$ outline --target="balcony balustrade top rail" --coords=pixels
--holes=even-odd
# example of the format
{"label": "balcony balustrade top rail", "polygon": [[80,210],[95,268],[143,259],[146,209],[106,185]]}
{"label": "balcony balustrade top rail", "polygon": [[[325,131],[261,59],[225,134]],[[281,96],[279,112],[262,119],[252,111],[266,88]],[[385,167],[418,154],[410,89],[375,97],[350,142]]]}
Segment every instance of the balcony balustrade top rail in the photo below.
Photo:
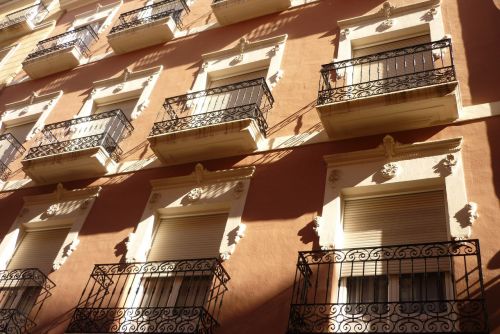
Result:
{"label": "balcony balustrade top rail", "polygon": [[102,146],[111,156],[114,160],[118,160],[122,152],[118,144],[123,138],[129,135],[133,131],[133,127],[120,109],[117,109],[109,111],[46,125],[41,132],[39,142],[39,146],[31,147],[25,158],[25,160],[66,153],[91,148]]}
{"label": "balcony balustrade top rail", "polygon": [[71,333],[130,333],[134,332],[147,333],[213,333],[214,328],[218,327],[217,319],[222,305],[223,296],[227,289],[226,284],[230,278],[217,258],[193,259],[136,263],[124,263],[96,265],[93,271],[66,332]]}
{"label": "balcony balustrade top rail", "polygon": [[72,47],[75,47],[82,56],[87,57],[91,56],[89,46],[97,40],[98,40],[98,36],[91,25],[86,25],[81,27],[71,30],[59,35],[48,38],[37,43],[35,50],[29,54],[25,61],[28,62],[39,57],[47,55],[57,51]]}
{"label": "balcony balustrade top rail", "polygon": [[49,12],[44,3],[41,2],[36,4],[19,10],[11,13],[5,16],[5,18],[0,21],[0,30],[14,25],[24,21],[30,20],[34,23],[39,23],[47,16]]}
{"label": "balcony balustrade top rail", "polygon": [[36,325],[34,321],[44,302],[51,295],[51,291],[56,285],[44,274],[39,270],[35,268],[27,268],[25,269],[10,269],[0,271],[0,331],[6,333],[29,333],[32,328]]}
{"label": "balcony balustrade top rail", "polygon": [[0,135],[0,180],[6,181],[11,172],[9,168],[8,169],[8,164],[14,160],[17,157],[21,155],[25,152],[25,148],[21,145],[13,135],[9,133],[4,134]]}
{"label": "balcony balustrade top rail", "polygon": [[268,126],[266,119],[267,114],[273,106],[274,100],[264,77],[250,80],[199,91],[166,99],[164,105],[164,111],[159,114],[158,120],[154,124],[150,136],[154,136],[179,131],[245,119],[254,119],[257,123],[261,132],[265,137]]}
{"label": "balcony balustrade top rail", "polygon": [[182,26],[182,18],[183,14],[189,12],[189,8],[185,1],[186,0],[165,0],[149,5],[124,13],[119,16],[118,24],[111,29],[110,34],[112,34],[129,28],[138,26],[159,20],[171,16],[180,30]]}
{"label": "balcony balustrade top rail", "polygon": [[453,58],[451,39],[443,39],[443,40],[397,49],[322,65],[317,104],[322,105],[337,102],[341,102],[383,94],[456,81],[456,77]]}
{"label": "balcony balustrade top rail", "polygon": [[288,329],[288,333],[359,333],[363,332],[386,333],[488,333],[487,316],[478,239],[447,242],[329,250],[323,251],[299,252]]}

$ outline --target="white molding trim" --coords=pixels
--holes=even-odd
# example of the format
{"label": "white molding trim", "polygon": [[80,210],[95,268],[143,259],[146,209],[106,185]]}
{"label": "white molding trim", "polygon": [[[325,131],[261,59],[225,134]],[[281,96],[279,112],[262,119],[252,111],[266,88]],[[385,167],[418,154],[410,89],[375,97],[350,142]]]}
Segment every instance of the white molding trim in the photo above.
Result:
{"label": "white molding trim", "polygon": [[266,80],[270,89],[272,89],[282,77],[284,72],[281,68],[281,63],[284,53],[285,45],[288,37],[286,34],[266,39],[254,41],[249,41],[243,36],[234,47],[204,54],[202,56],[203,63],[192,87],[191,91],[198,91],[205,90],[210,79],[214,77],[226,77],[238,74],[251,72],[260,69],[264,67],[268,67]]}
{"label": "white molding trim", "polygon": [[[345,197],[376,196],[394,194],[412,191],[422,191],[440,189],[445,191],[449,238],[465,238],[470,236],[472,223],[470,217],[474,215],[468,205],[461,152],[462,138],[457,138],[409,144],[402,144],[397,142],[390,136],[386,136],[381,144],[373,149],[328,155],[324,157],[327,167],[325,182],[325,191],[322,214],[322,218],[315,227],[318,234],[321,247],[326,248],[334,245],[338,248],[343,246],[342,217],[342,204]],[[397,166],[396,170],[390,169],[387,176],[383,176],[383,168],[388,165]],[[450,155],[453,156],[453,168],[449,168]],[[335,175],[333,181],[331,175]]]}
{"label": "white molding trim", "polygon": [[389,1],[384,2],[376,13],[361,16],[337,21],[340,31],[339,47],[337,57],[334,61],[348,60],[352,58],[352,51],[353,47],[368,46],[374,45],[403,38],[407,38],[427,32],[429,33],[432,41],[440,40],[446,37],[441,13],[440,0],[428,0],[421,2],[399,7],[391,5]]}
{"label": "white molding trim", "polygon": [[222,242],[219,249],[221,259],[227,260],[235,250],[236,246],[245,235],[246,227],[241,221],[244,206],[251,179],[255,171],[255,167],[248,167],[225,170],[208,171],[201,164],[197,164],[194,171],[190,175],[155,180],[151,180],[152,188],[150,197],[135,231],[128,236],[126,262],[141,262],[146,261],[148,252],[151,246],[154,231],[158,222],[164,217],[187,216],[210,214],[220,212],[229,213]]}
{"label": "white molding trim", "polygon": [[53,192],[45,194],[29,196],[24,197],[24,205],[10,229],[0,244],[0,269],[5,269],[14,254],[15,250],[23,231],[32,231],[59,228],[69,228],[70,230],[63,243],[53,263],[53,270],[57,270],[61,267],[76,248],[79,242],[78,237],[79,232],[85,221],[93,205],[101,190],[101,187],[96,187],[72,190],[67,190],[59,183]]}
{"label": "white molding trim", "polygon": [[25,140],[30,140],[39,132],[43,129],[46,119],[57,103],[63,94],[63,91],[57,91],[39,96],[35,91],[28,97],[22,100],[11,103],[5,105],[6,110],[0,117],[0,132],[4,132],[6,127],[24,124],[31,121],[37,120],[35,124],[28,134]]}
{"label": "white molding trim", "polygon": [[99,27],[99,31],[95,32],[98,34],[104,31],[113,21],[115,16],[123,2],[124,1],[120,0],[106,5],[102,5],[98,2],[94,10],[89,11],[76,15],[71,27],[69,30],[86,25],[105,18],[101,26]]}
{"label": "white molding trim", "polygon": [[127,68],[117,77],[110,78],[93,82],[93,87],[79,112],[75,117],[81,117],[90,115],[98,103],[105,103],[107,104],[127,99],[139,98],[131,114],[131,119],[134,120],[149,106],[149,100],[157,81],[162,71],[163,65],[139,71],[131,71]]}

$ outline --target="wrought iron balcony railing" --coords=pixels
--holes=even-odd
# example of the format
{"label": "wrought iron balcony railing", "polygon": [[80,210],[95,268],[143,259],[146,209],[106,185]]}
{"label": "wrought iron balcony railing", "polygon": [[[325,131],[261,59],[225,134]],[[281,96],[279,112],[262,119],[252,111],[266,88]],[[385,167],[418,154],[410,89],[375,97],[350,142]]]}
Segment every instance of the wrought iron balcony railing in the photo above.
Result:
{"label": "wrought iron balcony railing", "polygon": [[288,328],[288,333],[419,333],[488,333],[487,316],[484,298],[484,292],[479,245],[478,239],[447,242],[377,247],[327,250],[299,253]]}
{"label": "wrought iron balcony railing", "polygon": [[184,13],[189,12],[189,8],[184,0],[165,0],[160,2],[159,2],[121,14],[119,18],[118,24],[111,29],[110,34],[114,33],[134,27],[153,22],[171,16],[180,30],[182,23],[182,17]]}
{"label": "wrought iron balcony railing", "polygon": [[86,25],[76,29],[68,31],[62,34],[38,42],[34,51],[27,56],[25,62],[28,62],[39,57],[43,56],[68,48],[74,47],[82,57],[90,57],[90,52],[89,47],[99,38],[91,25]]}
{"label": "wrought iron balcony railing", "polygon": [[262,134],[265,136],[268,126],[266,120],[267,114],[273,105],[274,100],[264,78],[256,79],[245,81],[169,98],[166,99],[164,105],[164,112],[160,113],[158,121],[154,123],[150,136],[154,136],[183,130],[196,128],[244,119],[254,119],[257,123]]}
{"label": "wrought iron balcony railing", "polygon": [[366,97],[456,81],[452,50],[451,39],[444,40],[383,52],[328,64],[322,66],[317,105],[321,105],[352,100]]}
{"label": "wrought iron balcony railing", "polygon": [[0,180],[6,181],[11,172],[8,167],[9,163],[13,161],[17,157],[21,155],[25,152],[25,148],[19,143],[13,135],[9,133],[4,134],[0,135]]}
{"label": "wrought iron balcony railing", "polygon": [[218,259],[194,259],[150,262],[142,263],[127,263],[96,265],[66,331],[68,333],[209,333],[213,333],[218,325],[217,321],[229,277]]}
{"label": "wrought iron balcony railing", "polygon": [[39,23],[47,16],[49,12],[43,2],[41,2],[36,4],[22,9],[9,14],[5,16],[5,18],[0,21],[0,29],[4,29],[15,25],[21,22],[26,21],[30,21],[33,23]]}
{"label": "wrought iron balcony railing", "polygon": [[44,302],[51,294],[50,290],[54,288],[55,284],[39,270],[34,268],[23,269],[5,270],[0,271],[0,332],[5,333],[29,333],[32,328],[36,325],[34,321]]}
{"label": "wrought iron balcony railing", "polygon": [[46,125],[41,132],[39,145],[29,149],[28,153],[25,157],[26,160],[77,151],[101,146],[107,151],[114,160],[118,161],[122,151],[118,144],[123,138],[127,136],[133,131],[133,127],[120,109],[109,111]]}

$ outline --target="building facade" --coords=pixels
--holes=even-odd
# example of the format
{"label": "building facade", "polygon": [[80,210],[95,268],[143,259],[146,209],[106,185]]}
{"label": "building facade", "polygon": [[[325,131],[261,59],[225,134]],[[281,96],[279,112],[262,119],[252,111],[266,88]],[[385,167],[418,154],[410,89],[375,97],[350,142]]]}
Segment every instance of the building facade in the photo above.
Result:
{"label": "building facade", "polygon": [[12,333],[374,333],[500,333],[499,170],[500,95],[495,80],[499,74],[499,3],[492,1],[432,0],[128,0],[3,0],[0,9],[0,331]]}

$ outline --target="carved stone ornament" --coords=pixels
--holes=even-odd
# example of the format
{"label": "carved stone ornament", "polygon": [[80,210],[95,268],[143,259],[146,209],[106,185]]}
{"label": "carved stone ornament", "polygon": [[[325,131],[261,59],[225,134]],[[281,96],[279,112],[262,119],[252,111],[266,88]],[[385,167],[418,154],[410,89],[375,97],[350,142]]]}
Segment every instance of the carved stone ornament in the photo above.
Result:
{"label": "carved stone ornament", "polygon": [[231,254],[231,252],[228,251],[220,253],[220,255],[219,255],[221,260],[224,261],[228,260],[230,258]]}
{"label": "carved stone ornament", "polygon": [[383,5],[381,9],[380,8],[379,13],[383,15],[385,19],[377,28],[378,31],[382,31],[388,29],[394,25],[394,21],[391,17],[395,8],[395,7],[391,5],[387,0]]}
{"label": "carved stone ornament", "polygon": [[246,231],[247,226],[245,224],[241,223],[240,223],[237,228],[236,233],[235,240],[235,242],[237,245],[244,236]]}
{"label": "carved stone ornament", "polygon": [[60,206],[59,203],[57,203],[49,206],[45,213],[47,217],[51,217],[58,214],[60,210]]}
{"label": "carved stone ornament", "polygon": [[477,203],[473,202],[468,202],[466,205],[467,212],[468,216],[468,224],[472,226],[479,216],[478,211],[477,213],[478,207]]}
{"label": "carved stone ornament", "polygon": [[346,29],[342,29],[340,32],[340,40],[342,41],[346,39],[350,33],[350,31],[347,27]]}
{"label": "carved stone ornament", "polygon": [[83,201],[82,202],[80,205],[80,209],[83,210],[87,209],[90,203],[91,203],[91,199],[87,199]]}
{"label": "carved stone ornament", "polygon": [[390,159],[391,158],[396,155],[395,148],[397,144],[393,137],[389,135],[387,135],[383,138],[383,142],[382,145],[385,151],[385,156]]}
{"label": "carved stone ornament", "polygon": [[248,40],[244,37],[243,37],[241,38],[240,38],[238,47],[240,51],[240,53],[234,58],[233,63],[238,63],[242,61],[243,61],[245,50],[248,44],[249,44]]}
{"label": "carved stone ornament", "polygon": [[324,219],[320,216],[316,216],[313,221],[314,223],[313,229],[318,237],[320,237],[320,230],[323,225],[324,221]]}
{"label": "carved stone ornament", "polygon": [[329,173],[328,180],[329,185],[333,188],[334,187],[336,182],[340,179],[340,171],[336,169],[334,169]]}
{"label": "carved stone ornament", "polygon": [[237,199],[239,199],[242,195],[245,189],[244,183],[242,181],[238,181],[235,186],[234,189],[234,197]]}
{"label": "carved stone ornament", "polygon": [[202,189],[201,187],[197,187],[192,189],[191,189],[186,196],[186,199],[190,202],[192,203],[198,201],[201,197],[202,193]]}
{"label": "carved stone ornament", "polygon": [[161,197],[161,194],[159,193],[152,193],[150,198],[149,203],[152,204],[156,203]]}
{"label": "carved stone ornament", "polygon": [[324,251],[333,250],[335,248],[334,245],[335,244],[326,244],[328,245],[324,245],[320,246],[320,249]]}
{"label": "carved stone ornament", "polygon": [[385,164],[380,171],[382,176],[386,179],[391,179],[397,176],[401,173],[401,167],[397,164],[393,162],[391,162]]}
{"label": "carved stone ornament", "polygon": [[453,154],[448,154],[444,160],[443,161],[443,165],[450,174],[452,174],[455,168],[458,164],[458,161]]}

